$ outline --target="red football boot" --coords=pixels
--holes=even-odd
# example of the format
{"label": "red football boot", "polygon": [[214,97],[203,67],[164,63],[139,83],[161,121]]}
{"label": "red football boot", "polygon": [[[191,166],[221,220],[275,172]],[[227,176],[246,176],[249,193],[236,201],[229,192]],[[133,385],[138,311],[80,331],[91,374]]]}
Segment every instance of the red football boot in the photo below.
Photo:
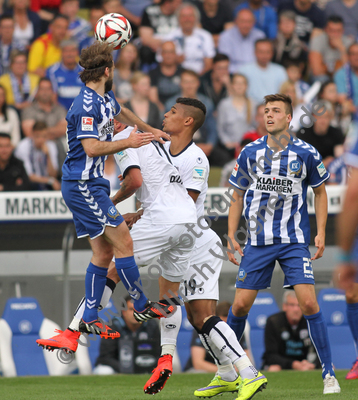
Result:
{"label": "red football boot", "polygon": [[63,349],[66,351],[76,352],[78,345],[78,340],[81,334],[80,332],[67,329],[65,331],[57,330],[56,328],[55,332],[60,333],[48,339],[40,339],[36,340],[39,346],[40,346],[47,350],[52,351],[56,349]]}
{"label": "red football boot", "polygon": [[85,333],[90,334],[94,334],[98,335],[102,338],[108,339],[109,338],[113,339],[118,338],[120,337],[120,333],[106,325],[103,323],[102,325],[102,320],[98,319],[87,323],[82,320],[84,319],[82,319],[79,324],[79,331]]}
{"label": "red football boot", "polygon": [[172,374],[172,362],[173,358],[170,354],[165,354],[159,358],[157,367],[152,371],[152,376],[147,382],[144,387],[144,392],[148,394],[152,394],[153,395],[161,391],[164,387],[167,381]]}
{"label": "red football boot", "polygon": [[358,358],[357,358],[353,365],[351,369],[347,374],[345,378],[346,379],[352,380],[354,379],[358,379]]}

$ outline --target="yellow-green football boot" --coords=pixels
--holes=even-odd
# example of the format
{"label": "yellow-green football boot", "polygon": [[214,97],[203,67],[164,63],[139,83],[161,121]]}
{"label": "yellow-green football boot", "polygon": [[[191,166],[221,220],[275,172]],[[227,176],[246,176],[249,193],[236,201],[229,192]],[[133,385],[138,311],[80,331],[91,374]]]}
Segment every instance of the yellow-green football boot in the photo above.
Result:
{"label": "yellow-green football boot", "polygon": [[229,392],[233,393],[238,391],[242,380],[240,376],[234,381],[229,382],[224,380],[218,375],[216,375],[207,387],[200,388],[195,391],[194,394],[196,397],[205,398],[210,398],[225,392]]}
{"label": "yellow-green football boot", "polygon": [[255,394],[261,391],[266,388],[267,382],[267,378],[259,372],[257,377],[252,379],[243,379],[241,382],[236,400],[248,400],[253,398]]}

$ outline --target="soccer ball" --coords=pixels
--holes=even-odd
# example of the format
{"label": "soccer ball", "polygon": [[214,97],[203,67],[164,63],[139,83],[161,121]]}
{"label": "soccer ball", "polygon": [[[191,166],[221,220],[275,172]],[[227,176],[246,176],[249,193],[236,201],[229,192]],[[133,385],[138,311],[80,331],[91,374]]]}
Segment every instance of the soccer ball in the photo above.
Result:
{"label": "soccer ball", "polygon": [[115,50],[122,48],[130,41],[132,34],[132,30],[131,26],[129,22],[123,15],[116,13],[112,13],[102,16],[97,22],[95,28],[94,33],[96,40],[108,43],[113,45]]}

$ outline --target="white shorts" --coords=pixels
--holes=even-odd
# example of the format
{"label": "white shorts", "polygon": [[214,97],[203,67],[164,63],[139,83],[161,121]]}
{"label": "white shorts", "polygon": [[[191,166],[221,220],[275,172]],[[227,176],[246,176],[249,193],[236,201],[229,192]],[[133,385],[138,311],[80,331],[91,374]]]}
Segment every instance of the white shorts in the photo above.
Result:
{"label": "white shorts", "polygon": [[[136,264],[140,267],[151,265],[148,272],[153,271],[153,275],[160,275],[169,281],[174,282],[180,282],[189,267],[190,257],[195,244],[195,236],[186,228],[184,224],[168,225],[151,224],[141,219],[134,226],[130,232],[133,240],[134,254]],[[156,258],[159,259],[153,264]]]}
{"label": "white shorts", "polygon": [[190,260],[190,267],[184,276],[184,280],[180,286],[180,293],[183,297],[185,301],[197,300],[204,299],[219,300],[219,290],[218,283],[219,277],[223,263],[222,259],[210,253],[209,250],[212,249],[213,253],[223,256],[222,249],[217,245],[217,241],[221,243],[219,236],[211,234],[208,242],[200,247],[195,247]]}

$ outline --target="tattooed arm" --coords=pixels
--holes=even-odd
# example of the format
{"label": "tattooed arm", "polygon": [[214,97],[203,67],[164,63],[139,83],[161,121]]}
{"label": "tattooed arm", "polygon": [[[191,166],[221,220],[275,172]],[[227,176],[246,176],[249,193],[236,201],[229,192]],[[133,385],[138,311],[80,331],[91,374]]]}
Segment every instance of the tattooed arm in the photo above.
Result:
{"label": "tattooed arm", "polygon": [[117,192],[111,199],[115,205],[120,202],[128,198],[134,194],[141,186],[143,181],[140,169],[138,168],[131,168],[126,171],[125,177],[121,184],[121,188]]}

